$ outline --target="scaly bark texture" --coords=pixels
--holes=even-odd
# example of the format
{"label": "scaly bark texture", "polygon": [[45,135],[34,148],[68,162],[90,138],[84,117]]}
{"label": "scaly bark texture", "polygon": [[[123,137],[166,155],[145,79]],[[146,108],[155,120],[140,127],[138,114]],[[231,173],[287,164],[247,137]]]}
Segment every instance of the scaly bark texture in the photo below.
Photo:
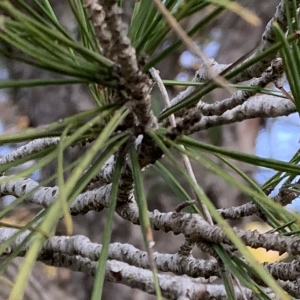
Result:
{"label": "scaly bark texture", "polygon": [[[74,237],[65,236],[61,231],[45,241],[38,256],[38,260],[48,265],[81,272],[87,276],[72,274],[64,281],[59,278],[51,282],[43,298],[54,297],[52,283],[61,298],[87,299],[97,267],[97,261],[104,247],[97,242],[107,216],[98,213],[111,207],[111,192],[114,184],[119,185],[115,211],[117,215],[113,236],[119,242],[110,244],[105,272],[105,277],[108,282],[121,284],[126,287],[138,289],[151,295],[156,294],[151,269],[151,251],[145,252],[134,246],[139,243],[138,226],[135,231],[131,225],[142,224],[139,208],[140,200],[135,190],[132,171],[135,165],[128,157],[126,150],[122,148],[107,160],[96,176],[82,189],[69,207],[70,214],[77,217]],[[163,157],[163,151],[155,144],[153,132],[160,126],[166,127],[156,132],[158,137],[162,130],[171,141],[182,141],[181,136],[193,134],[208,128],[238,122],[256,117],[274,117],[288,114],[296,110],[294,103],[290,99],[258,95],[254,92],[237,92],[221,101],[209,104],[200,99],[195,107],[188,107],[182,112],[159,124],[151,109],[151,94],[153,83],[150,75],[142,72],[143,67],[127,35],[127,29],[116,1],[102,0],[85,0],[84,5],[93,23],[102,53],[114,62],[114,70],[121,92],[117,90],[109,100],[126,106],[130,112],[117,130],[127,130],[131,135],[131,142],[139,151],[138,162],[143,170]],[[214,224],[207,208],[203,205],[204,217],[196,213],[187,213],[182,210],[195,202],[189,201],[163,212],[162,203],[150,203],[155,208],[148,211],[149,223],[148,233],[159,231],[163,234],[170,232],[182,238],[171,239],[169,246],[167,238],[157,243],[157,252],[153,252],[153,259],[159,271],[173,274],[158,274],[160,288],[163,296],[169,299],[226,299],[225,287],[214,282],[223,276],[224,267],[221,263],[215,245],[223,249],[228,255],[236,260],[240,259],[235,245],[226,233],[225,223]],[[28,115],[32,125],[44,124],[75,113],[90,106],[88,98],[82,87],[71,87],[67,90],[52,88],[16,91],[13,98]],[[61,191],[58,186],[42,186],[36,181],[26,178],[14,178],[1,173],[0,196],[12,196],[23,199],[24,204],[30,202],[40,208],[47,208],[56,202]],[[300,241],[298,235],[288,236],[279,233],[250,231],[232,228],[232,232],[238,236],[246,246],[287,253],[295,257],[300,254]],[[256,64],[232,79],[233,83],[251,79],[249,86],[263,87],[272,82],[278,85],[283,73],[281,60],[274,55]],[[295,297],[300,297],[299,285],[299,261],[282,264],[266,264],[265,268],[276,278],[283,289]],[[58,146],[59,138],[46,138],[32,141],[0,159],[0,166]],[[274,34],[271,24],[276,19],[285,32],[287,22],[282,0],[263,31],[261,41],[254,53],[260,53],[274,43]],[[227,220],[239,220],[246,216],[256,215],[264,219],[258,205],[252,203],[226,208],[224,202],[218,212]],[[6,250],[5,255],[12,253],[22,245],[20,256],[25,256],[32,242],[30,230],[25,230],[14,239]],[[13,62],[9,69],[12,78],[32,78],[37,76],[36,70]],[[117,288],[105,291],[103,298],[138,299],[139,295],[133,295]],[[124,154],[125,161],[119,182],[112,182],[117,156]],[[272,201],[286,204],[297,196],[294,191],[282,190]],[[249,290],[234,283],[236,299],[254,299],[255,295]],[[194,81],[205,83],[211,79],[205,63],[195,74]],[[0,228],[0,246],[20,230],[9,228]],[[171,101],[167,100],[166,105],[174,105],[182,101],[195,90],[190,86]],[[31,110],[32,101],[40,102],[49,97],[45,111]],[[216,73],[220,73],[228,66],[211,59],[209,64]],[[209,260],[201,260],[194,257],[194,248],[209,256]],[[192,183],[201,190],[189,164],[185,161]],[[52,1],[61,18],[65,14],[60,2]],[[58,99],[66,108],[50,114],[50,109],[58,105]],[[34,275],[29,288],[44,283]],[[217,200],[225,199],[228,205],[230,193],[221,192]],[[252,273],[253,280],[264,289],[266,284]],[[76,156],[85,151],[85,147],[78,147],[74,152]],[[48,170],[43,173],[43,180],[56,171]],[[64,283],[72,281],[67,290],[59,289]],[[169,98],[166,89],[160,86],[164,98]],[[41,71],[38,75],[42,79],[50,74]],[[161,85],[161,80],[152,72],[154,79]],[[66,155],[68,163],[75,159],[70,155]],[[174,254],[168,254],[167,248],[172,246]],[[73,27],[71,19],[64,25]],[[84,290],[80,283],[84,280],[86,284]],[[270,297],[277,298],[266,290]],[[170,147],[166,139],[161,139]],[[202,197],[194,197],[200,202]],[[88,213],[86,218],[79,217]]]}

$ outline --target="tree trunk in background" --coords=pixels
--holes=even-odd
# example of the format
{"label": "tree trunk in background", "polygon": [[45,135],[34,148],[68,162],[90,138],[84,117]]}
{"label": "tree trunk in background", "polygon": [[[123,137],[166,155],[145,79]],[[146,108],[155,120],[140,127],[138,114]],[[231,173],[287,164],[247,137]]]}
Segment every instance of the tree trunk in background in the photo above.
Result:
{"label": "tree trunk in background", "polygon": [[[220,47],[216,60],[219,63],[233,63],[245,54],[253,49],[261,41],[261,37],[267,23],[272,17],[279,2],[278,0],[262,1],[255,1],[241,0],[240,3],[258,15],[261,21],[261,25],[254,27],[235,14],[228,12],[224,13],[220,21],[216,26],[221,30]],[[223,126],[222,131],[222,145],[230,149],[240,151],[254,155],[255,147],[255,142],[261,123],[261,119],[252,119],[235,124]],[[210,190],[218,207],[228,207],[240,204],[240,201],[250,201],[241,195],[234,189],[225,185],[223,182],[219,184],[211,183]],[[227,92],[223,90],[215,92],[215,101],[221,100],[229,96]],[[244,164],[238,164],[244,171],[250,175],[254,172],[254,167]],[[217,182],[221,181],[214,177]]]}
{"label": "tree trunk in background", "polygon": [[[220,63],[232,63],[251,50],[261,41],[261,37],[266,25],[273,15],[278,4],[278,0],[264,1],[252,1],[244,0],[239,2],[250,10],[257,14],[261,21],[260,25],[256,27],[253,26],[248,23],[235,14],[228,12],[224,14],[218,26],[218,27],[222,32],[220,42],[220,48],[216,60]],[[250,120],[239,123],[237,126],[231,126],[235,130],[229,130],[229,135],[233,133],[233,137],[227,137],[226,130],[224,126],[224,145],[232,145],[232,140],[236,140],[238,142],[237,149],[249,153],[254,153],[254,143],[253,139],[256,137],[258,128],[256,124],[258,121]],[[229,95],[223,90],[221,94],[216,95],[216,100],[223,99]]]}
{"label": "tree trunk in background", "polygon": [[[55,86],[15,89],[11,91],[10,96],[11,100],[17,104],[20,113],[28,117],[30,126],[35,127],[43,124],[47,124],[68,116],[72,115],[81,110],[93,107],[92,103],[85,87],[78,85],[68,86]],[[34,269],[25,294],[25,299],[67,299],[88,299],[88,288],[91,281],[87,281],[83,274],[77,273],[72,273],[67,270],[51,268],[47,267],[42,264],[37,264]],[[7,61],[7,68],[11,79],[21,79],[50,78],[59,77],[59,75],[54,74],[13,61]],[[57,0],[51,2],[53,6],[64,26],[69,29],[72,33],[76,32],[75,23],[70,12],[66,10],[66,2]],[[91,215],[87,215],[87,217],[81,220],[81,224],[75,221],[74,227],[76,228],[74,234],[79,233],[84,234],[88,234],[88,224],[92,222]],[[12,280],[17,273],[18,267],[23,261],[17,258],[8,269],[6,276]],[[55,172],[56,168],[56,162],[54,162],[41,170],[41,179],[47,178]],[[65,156],[67,164],[73,161],[85,149],[71,149]],[[7,299],[7,295],[1,294],[0,299]],[[4,289],[1,282],[1,290],[4,291]],[[91,227],[89,232],[93,232]],[[29,209],[34,210],[34,208]]]}

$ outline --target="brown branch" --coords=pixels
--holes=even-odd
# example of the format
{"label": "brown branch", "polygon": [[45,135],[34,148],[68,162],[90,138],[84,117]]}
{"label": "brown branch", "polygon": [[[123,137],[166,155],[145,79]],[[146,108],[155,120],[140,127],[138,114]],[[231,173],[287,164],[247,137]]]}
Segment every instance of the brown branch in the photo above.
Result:
{"label": "brown branch", "polygon": [[[158,127],[156,118],[153,113],[151,107],[151,97],[152,83],[148,76],[142,72],[137,59],[135,49],[131,44],[129,39],[127,36],[127,27],[121,19],[121,9],[118,5],[117,1],[101,1],[100,5],[97,0],[84,0],[85,5],[93,22],[100,44],[103,48],[104,54],[114,61],[118,67],[116,71],[119,75],[120,85],[123,86],[127,95],[125,100],[138,120],[141,127],[145,128],[145,130],[156,128]],[[131,123],[130,126],[135,125]]]}

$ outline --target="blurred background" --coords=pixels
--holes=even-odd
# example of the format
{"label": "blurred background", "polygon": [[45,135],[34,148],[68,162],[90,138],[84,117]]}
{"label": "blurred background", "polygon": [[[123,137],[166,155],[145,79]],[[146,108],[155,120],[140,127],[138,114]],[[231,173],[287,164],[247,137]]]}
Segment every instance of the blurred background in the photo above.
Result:
{"label": "blurred background", "polygon": [[[0,93],[0,132],[12,132],[53,122],[82,110],[92,108],[92,102],[86,87],[78,85],[39,87],[7,90]],[[289,160],[299,147],[299,118],[297,114],[286,117],[269,120],[253,119],[236,124],[213,128],[199,133],[195,137],[206,142],[247,153],[284,160]],[[249,51],[259,43],[266,24],[274,13],[279,0],[260,1],[256,0],[250,1],[244,0],[239,2],[257,14],[262,21],[260,26],[253,27],[233,13],[225,12],[211,22],[194,37],[194,41],[207,56],[215,58],[218,63],[232,63]],[[38,264],[34,270],[25,298],[29,300],[42,299],[76,299],[80,300],[89,299],[93,281],[85,275]],[[197,165],[195,172],[199,182],[217,207],[228,207],[250,201],[246,197]],[[156,67],[163,79],[191,80],[199,67],[201,62],[185,48],[181,47]],[[155,209],[166,211],[173,210],[179,202],[166,185],[149,167],[144,174],[150,210]],[[101,243],[101,233],[106,217],[106,210],[99,213],[91,212],[84,216],[74,217],[74,234],[84,234],[94,242]],[[53,77],[53,74],[16,62],[1,60],[0,79],[24,79]],[[112,242],[129,243],[143,250],[143,239],[139,228],[122,220],[116,215]],[[103,299],[153,299],[155,298],[124,286],[107,283]],[[183,242],[183,237],[163,233],[155,232],[156,250],[175,254]],[[77,32],[76,23],[68,9],[67,1],[53,0],[50,1],[63,25],[76,36]],[[273,174],[272,170],[262,169],[257,170],[247,165],[237,165],[253,177],[261,184]],[[36,208],[26,205],[11,216],[15,222],[21,223],[31,217]],[[55,172],[55,162],[32,175],[35,180],[46,178]],[[188,29],[213,8],[208,7],[200,14],[195,15],[181,25]],[[225,90],[219,90],[204,99],[209,102],[220,100],[229,96]],[[4,275],[12,280],[17,272],[20,259],[16,259]],[[66,163],[71,162],[87,148],[77,147],[69,151]],[[159,111],[163,108],[161,98],[157,90],[154,90],[154,110]],[[132,10],[133,0],[127,1],[124,13],[124,20],[128,20]],[[7,299],[9,288],[4,283],[0,283],[0,299]],[[167,47],[177,37],[172,32],[158,50],[159,51]],[[6,155],[18,145],[11,145],[7,147],[0,147],[0,156]],[[169,87],[168,91],[171,99],[181,90]],[[1,201],[1,205],[7,205],[12,199],[7,197]],[[264,225],[252,222],[250,226],[265,229]],[[60,225],[58,234],[65,234],[64,227]],[[272,260],[274,257],[266,257],[265,260]],[[245,224],[234,224],[241,226]],[[273,256],[277,258],[276,252]]]}

